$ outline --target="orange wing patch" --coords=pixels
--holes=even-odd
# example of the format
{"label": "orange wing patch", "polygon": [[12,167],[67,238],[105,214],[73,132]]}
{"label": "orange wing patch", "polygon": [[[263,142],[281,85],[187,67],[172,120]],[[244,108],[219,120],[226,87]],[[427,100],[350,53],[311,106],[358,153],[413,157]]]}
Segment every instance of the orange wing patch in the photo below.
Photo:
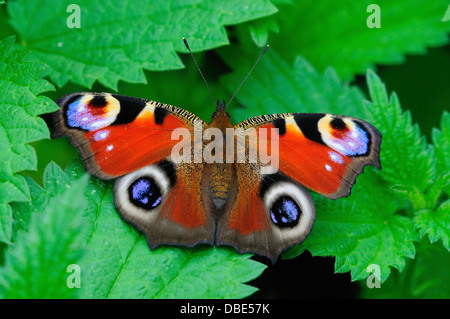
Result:
{"label": "orange wing patch", "polygon": [[201,226],[204,226],[206,222],[206,214],[201,195],[200,182],[203,173],[202,164],[182,164],[177,167],[177,180],[176,184],[170,193],[161,211],[161,218],[167,218],[185,227],[190,229]]}
{"label": "orange wing patch", "polygon": [[284,172],[309,188],[319,193],[326,195],[330,195],[336,192],[340,187],[343,181],[347,171],[347,167],[350,163],[351,159],[339,153],[327,146],[312,141],[305,137],[293,122],[286,126],[286,133],[280,140],[280,170]]}
{"label": "orange wing patch", "polygon": [[170,139],[173,130],[179,127],[186,127],[186,123],[172,115],[167,115],[161,127],[155,123],[153,114],[149,110],[144,110],[142,115],[138,116],[132,123],[113,126],[109,126],[103,129],[92,132],[85,133],[85,139],[90,141],[89,147],[97,166],[106,174],[116,176],[120,176],[162,159],[170,155],[171,150],[178,141]]}

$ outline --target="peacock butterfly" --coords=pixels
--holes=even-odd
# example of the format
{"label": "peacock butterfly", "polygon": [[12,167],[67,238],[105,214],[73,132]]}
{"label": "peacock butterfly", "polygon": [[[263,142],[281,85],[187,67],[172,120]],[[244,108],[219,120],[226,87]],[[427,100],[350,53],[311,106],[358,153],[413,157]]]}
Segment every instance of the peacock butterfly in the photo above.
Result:
{"label": "peacock butterfly", "polygon": [[[236,125],[232,124],[223,102],[218,102],[210,122],[206,123],[195,115],[181,108],[149,100],[107,93],[85,93],[67,94],[56,101],[61,108],[54,113],[54,130],[51,137],[67,136],[78,149],[88,171],[97,177],[105,180],[116,179],[114,190],[115,206],[123,218],[145,234],[151,249],[164,244],[191,247],[200,243],[215,245],[232,245],[239,253],[250,252],[265,256],[275,262],[281,252],[292,245],[300,244],[310,234],[315,218],[315,207],[307,188],[333,200],[348,195],[357,177],[367,164],[380,168],[379,154],[381,141],[381,133],[368,122],[356,118],[322,113],[285,113],[252,117]],[[277,160],[269,163],[261,157],[250,158],[251,149],[259,150]]]}

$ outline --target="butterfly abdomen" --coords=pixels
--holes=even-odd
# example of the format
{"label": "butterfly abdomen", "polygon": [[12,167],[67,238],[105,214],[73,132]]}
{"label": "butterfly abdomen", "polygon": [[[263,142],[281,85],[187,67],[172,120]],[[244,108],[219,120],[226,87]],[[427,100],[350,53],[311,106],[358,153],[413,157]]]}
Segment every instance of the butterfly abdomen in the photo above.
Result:
{"label": "butterfly abdomen", "polygon": [[211,198],[216,208],[220,210],[223,208],[229,197],[231,177],[232,173],[232,169],[231,164],[225,163],[216,163],[212,165],[211,172],[211,182],[210,186],[211,192]]}

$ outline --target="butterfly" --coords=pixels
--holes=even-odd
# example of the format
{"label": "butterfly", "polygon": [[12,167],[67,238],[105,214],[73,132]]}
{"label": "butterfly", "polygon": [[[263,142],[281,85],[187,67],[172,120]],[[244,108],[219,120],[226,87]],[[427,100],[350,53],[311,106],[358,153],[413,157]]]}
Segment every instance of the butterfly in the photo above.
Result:
{"label": "butterfly", "polygon": [[55,101],[61,108],[53,114],[54,128],[51,138],[68,136],[72,144],[77,147],[88,172],[103,180],[116,179],[114,187],[114,203],[122,218],[144,233],[151,249],[164,245],[178,245],[192,247],[201,243],[220,246],[232,246],[240,253],[252,252],[267,257],[275,263],[280,253],[289,247],[302,243],[309,234],[315,221],[315,207],[309,189],[331,199],[348,196],[355,181],[367,164],[381,169],[379,156],[381,140],[381,133],[368,122],[352,117],[322,113],[284,113],[252,117],[236,125],[232,124],[224,102],[217,102],[209,124],[185,109],[150,100],[108,93],[81,92],[66,95]]}
{"label": "butterfly", "polygon": [[[367,164],[380,168],[379,154],[381,141],[381,133],[368,122],[351,117],[321,113],[290,113],[256,116],[233,126],[222,102],[217,104],[211,122],[207,123],[184,109],[154,101],[114,94],[85,92],[65,95],[56,101],[60,108],[54,115],[54,130],[51,137],[68,136],[83,158],[87,171],[103,180],[116,179],[114,189],[115,206],[123,218],[145,234],[152,249],[162,244],[192,246],[200,243],[234,246],[239,253],[250,252],[260,254],[275,261],[283,250],[293,245],[300,244],[311,231],[315,218],[315,207],[307,188],[332,199],[348,196],[357,177]],[[278,140],[278,148],[275,152],[278,159],[278,171],[263,173],[260,162],[203,162],[173,160],[172,149],[180,142],[172,137],[173,132],[181,127],[190,133],[194,145],[195,130],[204,132],[213,127],[224,133],[225,146],[230,142],[225,133],[225,129],[238,129],[244,133],[253,128],[261,139],[251,144],[267,148],[273,141]],[[240,146],[243,151],[250,149],[251,143],[247,141]],[[209,145],[201,139],[199,149],[203,150]],[[263,129],[268,129],[269,134],[259,134]]]}

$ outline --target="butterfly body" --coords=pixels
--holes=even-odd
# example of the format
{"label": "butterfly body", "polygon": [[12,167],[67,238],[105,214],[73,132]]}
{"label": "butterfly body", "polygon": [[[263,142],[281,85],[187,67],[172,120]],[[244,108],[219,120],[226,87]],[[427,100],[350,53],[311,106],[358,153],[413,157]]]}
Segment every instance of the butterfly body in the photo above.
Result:
{"label": "butterfly body", "polygon": [[[223,208],[233,192],[231,191],[232,183],[235,178],[236,173],[232,163],[226,163],[226,146],[219,154],[214,154],[221,158],[220,162],[216,161],[206,165],[206,167],[203,180],[206,187],[204,193],[204,200],[206,201],[210,198],[216,210],[219,211]],[[212,128],[216,128],[221,131],[225,146],[232,141],[227,140],[226,129],[233,129],[229,114],[223,109],[219,108],[220,109],[213,114],[211,122],[207,125],[206,129]]]}
{"label": "butterfly body", "polygon": [[349,117],[326,114],[286,113],[254,117],[233,126],[223,103],[218,103],[210,123],[206,123],[186,110],[158,102],[105,93],[74,93],[60,98],[57,102],[61,108],[54,115],[55,129],[52,137],[68,136],[79,151],[89,172],[102,179],[116,179],[114,190],[115,204],[121,216],[145,234],[152,249],[162,244],[181,245],[191,247],[199,243],[214,245],[231,245],[241,252],[251,252],[266,256],[275,261],[281,251],[304,240],[311,230],[315,219],[315,207],[307,188],[333,199],[349,195],[356,178],[367,164],[380,168],[379,155],[381,136],[377,129],[365,121]]}

